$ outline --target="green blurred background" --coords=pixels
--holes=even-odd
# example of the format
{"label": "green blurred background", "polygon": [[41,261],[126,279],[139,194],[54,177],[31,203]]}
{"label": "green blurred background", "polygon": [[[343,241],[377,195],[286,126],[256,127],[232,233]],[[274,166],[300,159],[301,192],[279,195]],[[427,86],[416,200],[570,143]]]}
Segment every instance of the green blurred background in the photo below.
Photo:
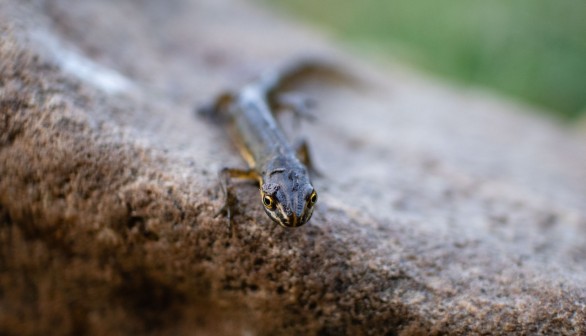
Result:
{"label": "green blurred background", "polygon": [[263,0],[277,7],[285,9],[328,30],[359,48],[372,52],[387,54],[399,60],[466,85],[482,86],[537,106],[541,106],[563,120],[572,121],[586,117],[586,0],[370,0],[352,1],[330,0]]}

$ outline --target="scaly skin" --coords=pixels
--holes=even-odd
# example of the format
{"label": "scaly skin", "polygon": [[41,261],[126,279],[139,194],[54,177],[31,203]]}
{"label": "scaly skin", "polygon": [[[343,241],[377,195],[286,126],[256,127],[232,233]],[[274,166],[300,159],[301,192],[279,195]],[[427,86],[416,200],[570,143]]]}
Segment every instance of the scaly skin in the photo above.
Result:
{"label": "scaly skin", "polygon": [[247,170],[224,168],[220,173],[222,188],[226,197],[225,203],[220,212],[226,212],[230,218],[230,210],[227,184],[230,178],[239,178],[255,180],[259,182],[261,201],[265,211],[272,220],[284,227],[299,227],[308,222],[312,215],[317,201],[317,194],[311,182],[308,170],[310,164],[306,146],[303,142],[298,151],[290,145],[276,119],[274,113],[278,107],[287,107],[300,116],[307,116],[304,110],[307,101],[295,99],[287,92],[287,99],[279,100],[279,94],[283,87],[309,74],[336,73],[336,69],[323,63],[312,61],[294,63],[277,71],[269,72],[256,81],[251,82],[236,93],[225,93],[219,96],[213,104],[202,109],[206,113],[216,113],[231,124],[235,141],[249,166]]}

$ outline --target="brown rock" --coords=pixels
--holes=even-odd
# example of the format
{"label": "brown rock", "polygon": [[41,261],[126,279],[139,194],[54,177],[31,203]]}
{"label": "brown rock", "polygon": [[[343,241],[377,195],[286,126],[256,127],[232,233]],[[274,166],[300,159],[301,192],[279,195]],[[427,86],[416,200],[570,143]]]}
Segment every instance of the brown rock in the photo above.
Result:
{"label": "brown rock", "polygon": [[[0,3],[0,334],[237,334],[586,334],[586,154],[584,137],[523,111],[529,110],[482,94],[444,86],[393,65],[366,65],[340,52],[325,39],[251,5],[229,1],[7,1]],[[192,116],[193,107],[226,87],[234,87],[262,69],[304,53],[327,55],[345,64],[368,85],[359,89],[312,82],[302,88],[320,102],[317,122],[302,129],[315,149],[317,163],[326,176],[315,181],[320,193],[320,206],[309,224],[293,231],[277,227],[263,214],[255,187],[244,183],[237,187],[236,235],[229,237],[225,219],[212,217],[219,204],[215,173],[221,166],[243,164],[221,129]]]}

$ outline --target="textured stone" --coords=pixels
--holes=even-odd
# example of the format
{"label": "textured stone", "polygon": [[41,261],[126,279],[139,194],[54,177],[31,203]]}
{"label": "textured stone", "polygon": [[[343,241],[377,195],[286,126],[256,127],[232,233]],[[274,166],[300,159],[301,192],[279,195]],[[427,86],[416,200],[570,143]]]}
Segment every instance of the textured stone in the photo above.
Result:
{"label": "textured stone", "polygon": [[[136,333],[215,334],[586,334],[586,138],[529,112],[529,108],[504,102],[485,93],[447,86],[392,64],[370,64],[343,53],[326,38],[248,3],[232,1],[7,1],[0,2],[0,330],[2,334],[132,334]],[[222,129],[192,116],[193,107],[227,87],[236,87],[259,71],[302,54],[321,54],[347,66],[365,85],[351,86],[312,81],[299,88],[319,101],[318,121],[301,129],[313,147],[317,164],[326,177],[315,179],[321,200],[310,224],[295,230],[281,229],[263,213],[255,186],[241,182],[236,189],[235,236],[229,237],[225,219],[212,217],[220,205],[215,172],[224,165],[244,165]]]}

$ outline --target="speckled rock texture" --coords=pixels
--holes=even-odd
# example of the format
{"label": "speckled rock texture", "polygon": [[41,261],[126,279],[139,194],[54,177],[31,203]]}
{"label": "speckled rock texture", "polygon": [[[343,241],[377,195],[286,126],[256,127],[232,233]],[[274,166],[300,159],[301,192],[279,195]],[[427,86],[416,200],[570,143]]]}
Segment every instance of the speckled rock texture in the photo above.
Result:
{"label": "speckled rock texture", "polygon": [[[341,50],[326,37],[248,2],[227,0],[118,1],[31,1],[7,0],[0,2],[0,335],[64,334],[285,335],[445,335],[586,335],[586,138],[522,107],[475,90],[455,88],[388,62],[371,63]],[[220,167],[245,165],[222,128],[193,116],[193,108],[225,88],[236,88],[262,70],[306,53],[333,59],[359,78],[362,86],[336,85],[313,78],[298,88],[319,102],[316,122],[298,128],[286,127],[290,135],[307,137],[323,176],[314,180],[321,197],[311,223],[295,230],[279,228],[263,213],[255,185],[235,182],[235,233],[230,237],[225,219],[213,216],[221,204],[216,174]]]}

